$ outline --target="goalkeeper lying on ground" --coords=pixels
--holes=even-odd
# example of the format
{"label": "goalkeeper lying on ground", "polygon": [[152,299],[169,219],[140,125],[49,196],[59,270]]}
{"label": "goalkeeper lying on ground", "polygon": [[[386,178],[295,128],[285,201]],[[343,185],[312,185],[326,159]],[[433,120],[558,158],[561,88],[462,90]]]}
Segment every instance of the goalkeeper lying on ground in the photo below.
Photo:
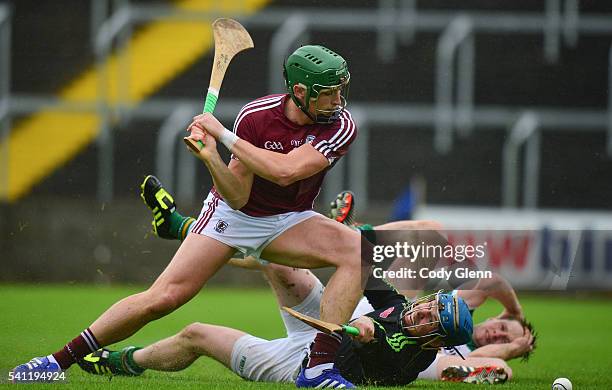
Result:
{"label": "goalkeeper lying on ground", "polygon": [[[433,304],[434,300],[443,301],[450,297],[446,294],[437,294],[408,305],[405,299],[393,291],[370,291],[366,294],[373,303],[374,308],[364,298],[356,310],[353,325],[360,329],[361,335],[354,341],[345,335],[338,365],[343,372],[358,383],[405,384],[419,377],[489,383],[503,383],[512,373],[503,360],[470,356],[466,362],[455,356],[436,354],[427,348],[442,344],[448,345],[453,343],[450,337],[442,338],[444,327]],[[174,371],[185,368],[201,355],[213,357],[244,378],[257,381],[292,382],[316,331],[281,311],[288,337],[270,341],[255,337],[235,329],[196,323],[187,327],[179,334],[143,349],[132,347],[117,352],[102,350],[87,357],[79,364],[87,371],[100,374],[107,373],[136,375],[147,369]],[[279,305],[289,306],[306,314],[317,317],[323,286],[311,272],[272,264],[265,266],[252,259],[232,261],[240,266],[261,269],[277,296]],[[179,217],[184,225],[191,221],[176,212],[174,203],[155,178],[150,176],[143,182],[143,197],[156,216],[153,227],[157,234],[165,238],[172,238],[169,225],[172,217]],[[509,345],[526,336],[515,337],[522,328],[510,325],[511,320],[491,320],[491,324],[481,327],[482,341],[499,341],[513,339]],[[332,208],[333,217],[340,222],[352,221],[353,205],[352,193],[342,193]],[[458,291],[459,295],[468,293],[467,302],[477,305],[487,298],[482,291]],[[505,315],[521,312],[511,287],[507,298],[497,297],[504,305],[514,297],[515,305],[508,304]],[[520,346],[499,348],[500,344],[490,352],[518,354]],[[375,229],[399,229],[402,221],[381,226]],[[176,231],[184,238],[190,229],[184,226]],[[403,328],[396,329],[400,318],[405,318]],[[406,221],[402,223],[414,228],[416,222]],[[478,352],[486,349],[481,347],[470,354],[479,356]],[[432,228],[429,223],[420,223],[426,228]],[[371,343],[377,338],[381,343]]]}

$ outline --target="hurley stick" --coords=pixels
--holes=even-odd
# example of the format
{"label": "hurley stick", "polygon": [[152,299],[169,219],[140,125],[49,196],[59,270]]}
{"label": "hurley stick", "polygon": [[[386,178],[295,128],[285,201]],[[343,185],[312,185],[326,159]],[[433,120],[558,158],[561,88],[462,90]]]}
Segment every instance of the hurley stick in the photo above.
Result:
{"label": "hurley stick", "polygon": [[[214,21],[212,25],[214,38],[215,50],[214,59],[209,86],[203,111],[205,113],[212,113],[215,109],[223,79],[230,62],[236,54],[246,49],[253,48],[254,44],[249,34],[243,26],[235,20],[226,18],[221,18]],[[196,141],[186,136],[183,141],[197,154],[204,145],[201,141]]]}
{"label": "hurley stick", "polygon": [[346,325],[340,325],[323,321],[298,312],[290,308],[284,306],[281,308],[294,317],[305,323],[310,326],[323,332],[327,334],[330,334],[335,332],[339,333],[341,332],[356,336],[360,335],[359,329],[352,326]]}

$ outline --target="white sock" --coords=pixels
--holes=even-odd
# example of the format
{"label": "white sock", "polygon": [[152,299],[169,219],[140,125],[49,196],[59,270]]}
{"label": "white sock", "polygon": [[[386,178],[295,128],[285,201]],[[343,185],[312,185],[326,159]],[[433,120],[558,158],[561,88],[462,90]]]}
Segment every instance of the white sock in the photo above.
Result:
{"label": "white sock", "polygon": [[315,366],[311,368],[306,368],[304,373],[306,378],[308,379],[312,379],[319,376],[323,373],[324,370],[332,369],[334,365],[334,363],[323,363],[325,364],[320,364]]}
{"label": "white sock", "polygon": [[49,360],[49,362],[53,364],[53,363],[58,365],[59,367],[59,363],[56,360],[53,355],[49,355],[45,357]]}

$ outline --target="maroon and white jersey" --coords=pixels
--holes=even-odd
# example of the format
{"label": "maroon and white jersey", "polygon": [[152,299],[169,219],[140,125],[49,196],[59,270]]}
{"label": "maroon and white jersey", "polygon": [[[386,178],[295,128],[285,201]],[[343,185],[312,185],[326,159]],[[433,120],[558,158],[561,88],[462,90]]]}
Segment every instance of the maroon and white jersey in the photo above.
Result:
{"label": "maroon and white jersey", "polygon": [[269,216],[288,212],[310,210],[320,190],[325,174],[348,150],[349,145],[353,142],[357,134],[357,130],[350,113],[345,109],[337,121],[329,124],[296,125],[285,116],[285,105],[290,97],[287,93],[263,97],[245,105],[236,118],[233,130],[238,136],[257,147],[279,153],[286,154],[308,142],[329,160],[329,167],[312,176],[283,187],[255,175],[248,203],[240,211],[252,216]]}

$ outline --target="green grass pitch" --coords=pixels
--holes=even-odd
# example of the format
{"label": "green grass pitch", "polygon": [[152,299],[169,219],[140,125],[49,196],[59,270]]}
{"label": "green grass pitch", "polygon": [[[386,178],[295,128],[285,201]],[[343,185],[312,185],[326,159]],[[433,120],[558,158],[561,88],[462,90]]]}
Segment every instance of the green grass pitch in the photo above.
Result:
{"label": "green grass pitch", "polygon": [[[571,379],[575,389],[612,389],[612,381],[608,375],[612,366],[610,324],[612,320],[612,307],[608,299],[546,296],[532,294],[520,296],[528,317],[536,326],[540,334],[537,351],[528,363],[511,361],[515,379],[501,387],[511,389],[549,389],[554,378],[565,376]],[[64,285],[0,285],[0,368],[5,384],[8,370],[32,357],[53,352],[78,333],[106,308],[117,300],[140,289],[132,287],[92,287]],[[283,337],[283,329],[274,299],[270,291],[209,288],[173,314],[149,325],[128,340],[115,346],[144,345],[173,334],[189,323],[197,321],[236,327],[266,338]],[[201,358],[187,370],[175,373],[161,373],[149,371],[139,378],[113,378],[90,376],[73,367],[67,373],[69,382],[65,388],[156,388],[160,389],[187,388],[225,389],[230,388],[295,388],[290,384],[253,383],[241,379],[209,358]],[[410,386],[417,389],[452,388],[469,388],[473,385],[418,381]],[[476,321],[498,313],[500,308],[495,304],[487,304],[476,312]],[[47,386],[42,384],[32,388]]]}

